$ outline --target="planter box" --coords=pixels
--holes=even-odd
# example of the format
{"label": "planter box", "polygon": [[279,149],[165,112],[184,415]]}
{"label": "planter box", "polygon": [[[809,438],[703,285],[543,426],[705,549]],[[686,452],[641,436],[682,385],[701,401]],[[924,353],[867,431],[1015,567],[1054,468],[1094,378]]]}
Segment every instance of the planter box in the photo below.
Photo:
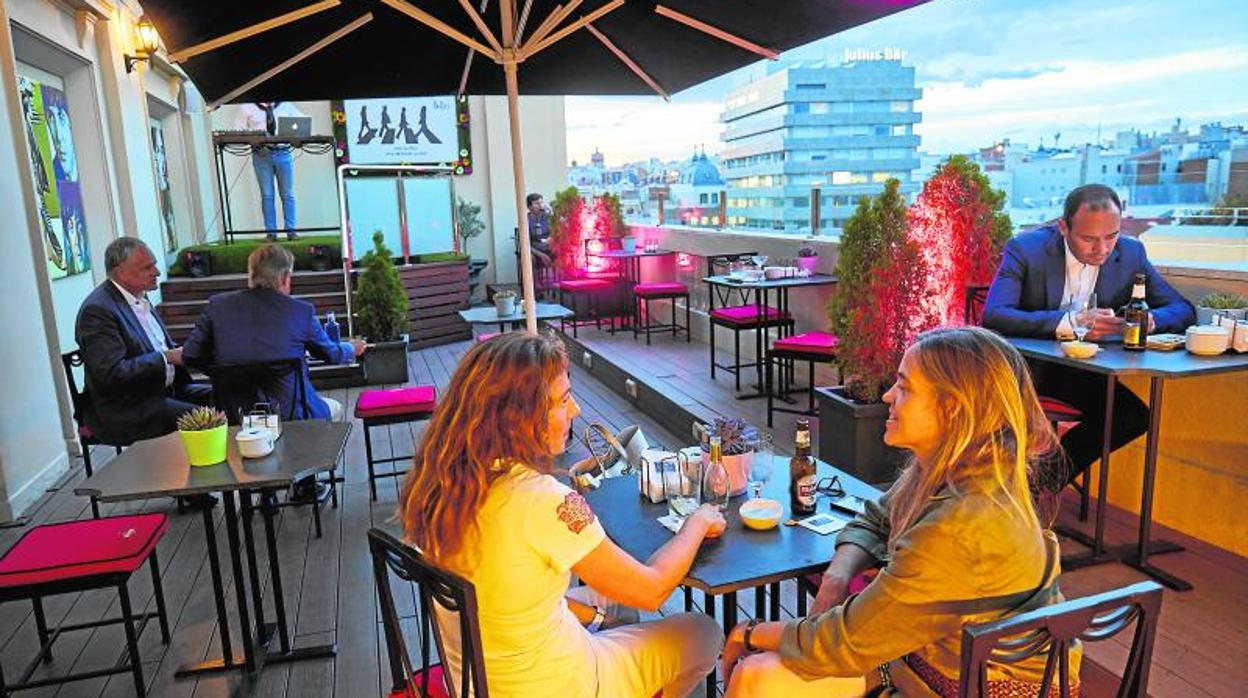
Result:
{"label": "planter box", "polygon": [[866,482],[878,485],[887,485],[896,479],[898,470],[904,459],[904,451],[887,446],[882,440],[889,407],[885,403],[859,404],[845,397],[842,386],[820,388],[816,390],[819,406],[819,431],[818,457],[823,460]]}
{"label": "planter box", "polygon": [[370,385],[393,384],[405,384],[408,379],[408,366],[407,359],[408,341],[406,337],[400,340],[371,344],[361,358],[364,370],[366,384]]}

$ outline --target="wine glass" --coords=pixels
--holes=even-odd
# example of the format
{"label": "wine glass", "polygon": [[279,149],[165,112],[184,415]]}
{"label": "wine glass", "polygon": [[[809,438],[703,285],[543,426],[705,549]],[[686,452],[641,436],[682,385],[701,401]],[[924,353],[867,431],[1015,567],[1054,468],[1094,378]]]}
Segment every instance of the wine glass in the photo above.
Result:
{"label": "wine glass", "polygon": [[751,261],[755,264],[756,268],[762,270],[768,259],[768,255],[759,254],[755,254],[751,256]]}
{"label": "wine glass", "polygon": [[1070,323],[1078,341],[1083,342],[1091,330],[1094,320],[1096,305],[1096,294],[1094,293],[1085,298],[1072,298],[1067,310]]}
{"label": "wine glass", "polygon": [[752,443],[753,453],[750,461],[749,476],[749,484],[753,492],[753,499],[761,498],[764,485],[769,481],[772,473],[774,457],[774,444],[772,434],[760,433]]}

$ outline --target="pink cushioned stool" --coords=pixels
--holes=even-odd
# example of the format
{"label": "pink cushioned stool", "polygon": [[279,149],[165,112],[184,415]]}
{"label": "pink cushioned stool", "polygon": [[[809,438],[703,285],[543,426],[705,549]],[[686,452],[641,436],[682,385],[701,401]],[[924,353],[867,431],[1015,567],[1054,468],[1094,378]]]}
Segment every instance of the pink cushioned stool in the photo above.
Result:
{"label": "pink cushioned stool", "polygon": [[[27,598],[33,602],[36,631],[40,642],[39,652],[13,684],[8,684],[0,672],[0,695],[8,696],[11,691],[129,672],[133,675],[136,695],[145,697],[146,691],[138,640],[149,619],[158,618],[163,643],[168,644],[170,639],[156,546],[169,527],[166,514],[107,517],[38,526],[28,531],[0,559],[0,602]],[[57,678],[30,680],[41,664],[51,662],[53,645],[62,632],[92,628],[119,623],[124,625],[129,662],[120,666],[68,674]],[[122,616],[48,629],[42,602],[44,596],[117,587]],[[150,564],[157,612],[134,614],[128,588],[128,580],[145,562]]]}
{"label": "pink cushioned stool", "polygon": [[436,387],[429,385],[420,385],[406,388],[365,390],[360,393],[353,415],[363,422],[371,498],[377,500],[376,479],[383,477],[398,477],[404,475],[406,471],[393,469],[389,472],[376,473],[375,465],[383,463],[392,463],[411,460],[411,455],[377,459],[373,455],[370,432],[372,427],[426,420],[431,416],[436,406]]}
{"label": "pink cushioned stool", "polygon": [[[835,335],[820,331],[812,331],[777,339],[766,353],[766,389],[768,404],[768,427],[773,426],[775,411],[811,416],[816,415],[814,370],[817,363],[835,363],[839,338]],[[804,409],[777,407],[774,402],[778,394],[783,400],[794,391],[792,384],[795,361],[808,361],[808,383],[805,389],[808,397],[808,407]],[[779,390],[774,389],[774,369],[778,364],[781,369]]]}
{"label": "pink cushioned stool", "polygon": [[[711,377],[714,379],[717,368],[733,373],[737,390],[741,390],[741,370],[750,367],[759,367],[762,351],[756,351],[760,356],[760,360],[742,363],[740,355],[740,332],[748,330],[766,333],[769,328],[775,327],[779,328],[792,327],[793,321],[791,315],[774,307],[754,304],[709,308],[710,336],[709,343],[711,363]],[[733,332],[734,344],[734,363],[730,365],[719,364],[716,359],[715,330],[717,326],[729,329]],[[762,343],[755,345],[760,348],[766,340],[765,336],[755,341]]]}
{"label": "pink cushioned stool", "polygon": [[[658,282],[654,283],[640,283],[633,286],[634,301],[633,306],[633,331],[635,340],[640,332],[644,331],[647,345],[651,345],[651,332],[671,332],[674,340],[681,331],[685,333],[687,342],[691,341],[690,332],[690,308],[688,287],[684,283],[674,282]],[[649,303],[653,300],[669,300],[671,304],[671,323],[652,323]],[[676,303],[678,299],[685,299],[685,324],[682,328],[677,322]],[[645,324],[641,324],[644,316]]]}

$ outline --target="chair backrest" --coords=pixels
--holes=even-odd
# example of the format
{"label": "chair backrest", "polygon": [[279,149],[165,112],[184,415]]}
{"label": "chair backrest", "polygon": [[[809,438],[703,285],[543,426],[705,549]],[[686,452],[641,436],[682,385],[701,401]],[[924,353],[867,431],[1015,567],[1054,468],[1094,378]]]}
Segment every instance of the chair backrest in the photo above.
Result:
{"label": "chair backrest", "polygon": [[73,417],[78,426],[80,431],[83,424],[83,416],[88,407],[88,403],[85,384],[85,375],[83,391],[79,391],[73,369],[85,366],[80,349],[75,349],[61,355],[62,362],[71,398],[73,409]]}
{"label": "chair backrest", "polygon": [[421,670],[417,696],[429,696],[431,632],[436,642],[439,657],[446,658],[446,645],[433,614],[436,605],[444,611],[457,614],[459,625],[461,672],[459,689],[454,691],[450,683],[453,679],[445,664],[441,673],[448,696],[488,698],[474,584],[462,577],[436,567],[426,560],[420,552],[381,529],[373,528],[367,532],[383,624],[394,691],[409,691],[414,676],[390,585],[390,574],[416,585],[419,593],[419,616],[421,632]]}
{"label": "chair backrest", "polygon": [[1061,698],[1070,697],[1069,650],[1074,641],[1094,642],[1110,638],[1135,622],[1133,641],[1117,694],[1117,698],[1146,698],[1150,664],[1162,599],[1162,587],[1150,580],[1100,594],[1066,601],[997,621],[964,627],[962,632],[959,692],[960,698],[986,698],[988,694],[987,666],[990,661],[997,664],[1013,664],[1045,652],[1047,660],[1038,696],[1050,697],[1056,669]]}
{"label": "chair backrest", "polygon": [[983,311],[986,304],[989,288],[989,286],[965,286],[965,306],[964,313],[966,325],[981,326],[983,318]]}
{"label": "chair backrest", "polygon": [[[294,419],[301,414],[305,416],[309,414],[308,396],[304,392],[303,369],[303,358],[294,358],[254,362],[215,364],[206,369],[213,387],[213,399],[216,406],[226,413],[230,425],[240,424],[240,416],[248,412],[257,402],[266,402],[286,420]],[[289,404],[274,405],[277,384],[289,375],[293,384],[293,393]]]}

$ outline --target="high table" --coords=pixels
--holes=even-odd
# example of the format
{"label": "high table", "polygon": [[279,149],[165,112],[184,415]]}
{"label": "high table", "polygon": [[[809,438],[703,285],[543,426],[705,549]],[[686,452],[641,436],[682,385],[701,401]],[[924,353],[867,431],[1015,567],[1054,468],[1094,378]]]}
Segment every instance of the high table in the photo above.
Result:
{"label": "high table", "polygon": [[[802,527],[784,525],[783,521],[790,518],[788,458],[773,456],[773,475],[764,487],[765,496],[782,503],[785,511],[781,525],[767,531],[756,531],[745,527],[736,511],[749,495],[732,499],[726,512],[727,526],[722,537],[704,541],[681,585],[702,590],[706,595],[706,613],[714,615],[715,596],[723,595],[724,631],[729,631],[737,622],[737,591],[774,584],[820,570],[826,566],[834,551],[836,534],[821,535]],[[674,535],[655,520],[668,513],[667,503],[654,504],[640,496],[636,474],[603,480],[600,488],[588,492],[585,496],[607,533],[616,544],[638,560],[646,560]],[[875,500],[882,494],[879,490],[821,461],[816,461],[819,479],[837,476],[846,494]],[[774,617],[778,617],[779,598],[773,587],[771,602]],[[708,678],[707,695],[714,696],[715,676],[713,671]],[[818,512],[828,512],[826,497],[820,496]],[[762,616],[762,597],[760,593],[756,598],[756,613]],[[842,516],[852,519],[852,514],[836,510]]]}
{"label": "high table", "polygon": [[620,249],[609,249],[590,255],[604,259],[617,260],[621,261],[623,276],[623,283],[626,297],[629,301],[629,312],[624,316],[630,319],[636,308],[636,300],[633,288],[641,281],[641,259],[649,257],[661,257],[670,256],[675,254],[673,250],[659,249],[648,251],[641,249],[635,249],[631,251]]}
{"label": "high table", "polygon": [[[253,511],[252,495],[290,487],[294,482],[333,469],[343,453],[352,424],[309,419],[282,423],[282,434],[271,454],[259,459],[241,459],[233,437],[238,427],[229,428],[227,461],[213,466],[190,467],[179,435],[175,433],[133,444],[74,490],[77,495],[94,497],[100,501],[116,502],[220,493],[223,505],[231,568],[234,580],[243,652],[242,661],[234,656],[211,508],[203,507],[202,514],[223,658],[180,666],[177,677],[237,669],[256,673],[267,663],[331,657],[336,655],[336,644],[291,648],[273,521],[275,512],[272,497],[260,497],[274,598],[275,624],[265,620],[252,522]],[[249,582],[255,619],[255,635],[252,634],[246,589]],[[280,650],[260,652],[270,644],[276,630]],[[238,526],[237,496],[246,525]],[[245,553],[249,568],[248,578],[244,578],[242,558]]]}
{"label": "high table", "polygon": [[[1084,360],[1068,358],[1062,351],[1058,341],[1044,339],[1006,338],[1027,358],[1071,367],[1107,376],[1107,396],[1095,531],[1091,539],[1077,532],[1070,536],[1093,548],[1089,554],[1063,557],[1064,569],[1072,569],[1115,561],[1120,561],[1146,574],[1172,589],[1186,591],[1192,588],[1191,583],[1148,564],[1149,555],[1182,551],[1183,547],[1171,542],[1151,540],[1152,507],[1156,475],[1156,463],[1161,420],[1163,389],[1166,380],[1248,370],[1248,354],[1227,353],[1217,356],[1197,356],[1181,349],[1167,352],[1152,350],[1133,352],[1124,350],[1120,344],[1101,344],[1101,350],[1093,358]],[[1148,376],[1150,380],[1149,421],[1146,442],[1138,543],[1106,548],[1104,542],[1104,527],[1110,454],[1110,438],[1113,420],[1113,396],[1118,378],[1130,375]]]}
{"label": "high table", "polygon": [[[703,282],[707,283],[710,291],[708,295],[708,318],[715,307],[716,289],[725,289],[725,297],[731,295],[731,290],[735,289],[741,292],[744,300],[750,290],[754,291],[754,303],[757,308],[759,323],[764,320],[763,313],[769,302],[770,291],[775,290],[777,294],[776,308],[784,318],[789,312],[789,290],[795,288],[831,285],[837,283],[837,278],[832,275],[817,273],[813,275],[749,281],[734,278],[729,275],[716,275],[703,278]],[[765,345],[766,327],[755,330],[757,384],[758,392],[744,395],[737,395],[738,399],[749,399],[765,397],[763,370],[763,360]],[[781,336],[786,336],[782,325],[779,330]],[[714,341],[713,330],[710,341]]]}
{"label": "high table", "polygon": [[[457,311],[462,319],[469,324],[482,324],[486,325],[497,324],[500,332],[505,332],[508,325],[517,325],[526,321],[525,313],[522,301],[518,300],[516,307],[516,311],[508,315],[499,315],[494,306],[484,306]],[[552,303],[535,303],[535,316],[538,321],[549,320],[566,319],[573,316],[573,311],[561,305]]]}

